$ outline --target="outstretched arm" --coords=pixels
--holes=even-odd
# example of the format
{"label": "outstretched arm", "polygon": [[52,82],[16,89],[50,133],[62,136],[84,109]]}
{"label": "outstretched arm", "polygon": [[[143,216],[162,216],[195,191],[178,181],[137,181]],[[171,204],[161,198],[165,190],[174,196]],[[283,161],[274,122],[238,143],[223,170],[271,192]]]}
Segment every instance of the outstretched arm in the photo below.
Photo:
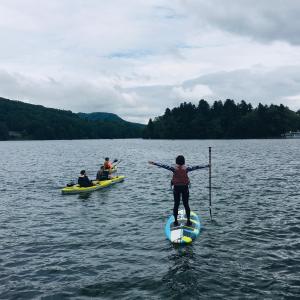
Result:
{"label": "outstretched arm", "polygon": [[175,168],[170,166],[158,163],[151,161],[150,161],[147,163],[154,165],[165,169],[173,172],[175,171]]}
{"label": "outstretched arm", "polygon": [[208,168],[210,166],[208,165],[195,165],[197,166],[192,166],[187,168],[187,172],[189,172],[200,169],[204,168]]}

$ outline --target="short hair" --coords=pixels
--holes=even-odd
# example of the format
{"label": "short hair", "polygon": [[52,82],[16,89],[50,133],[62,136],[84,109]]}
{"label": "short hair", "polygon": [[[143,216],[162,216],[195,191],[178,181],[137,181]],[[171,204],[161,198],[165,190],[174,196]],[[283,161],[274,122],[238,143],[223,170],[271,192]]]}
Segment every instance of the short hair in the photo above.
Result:
{"label": "short hair", "polygon": [[82,175],[83,175],[87,172],[85,170],[81,170],[80,173]]}
{"label": "short hair", "polygon": [[176,164],[180,165],[184,165],[185,163],[185,159],[183,155],[180,155],[176,157]]}
{"label": "short hair", "polygon": [[109,157],[107,157],[106,156],[105,161],[109,161]]}

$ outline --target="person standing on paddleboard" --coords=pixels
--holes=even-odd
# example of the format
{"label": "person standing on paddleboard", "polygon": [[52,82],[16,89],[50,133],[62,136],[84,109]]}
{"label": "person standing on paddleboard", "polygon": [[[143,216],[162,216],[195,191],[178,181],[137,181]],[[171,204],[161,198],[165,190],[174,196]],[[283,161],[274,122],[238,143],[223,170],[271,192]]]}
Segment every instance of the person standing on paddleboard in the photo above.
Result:
{"label": "person standing on paddleboard", "polygon": [[185,160],[184,156],[180,155],[176,159],[176,166],[174,167],[158,163],[151,161],[148,163],[165,169],[173,172],[173,177],[171,183],[172,186],[174,186],[173,190],[174,200],[174,204],[173,213],[175,221],[173,226],[178,226],[178,219],[177,221],[178,210],[180,202],[180,198],[182,197],[182,201],[186,212],[187,217],[187,221],[186,225],[191,226],[190,216],[189,197],[189,187],[190,181],[187,173],[195,170],[209,167],[209,165],[200,166],[200,165],[189,167],[185,167]]}

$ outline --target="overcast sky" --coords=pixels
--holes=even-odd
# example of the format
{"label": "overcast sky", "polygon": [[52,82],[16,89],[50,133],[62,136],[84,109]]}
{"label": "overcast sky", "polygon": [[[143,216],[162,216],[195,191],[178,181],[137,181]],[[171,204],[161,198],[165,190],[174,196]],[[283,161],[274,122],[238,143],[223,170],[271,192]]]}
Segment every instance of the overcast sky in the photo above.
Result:
{"label": "overcast sky", "polygon": [[130,121],[147,122],[149,118],[163,114],[166,107],[173,107],[184,101],[198,102],[202,97],[210,102],[229,98],[239,101],[243,99],[255,105],[260,102],[266,104],[284,104],[295,110],[300,109],[300,1],[292,0],[152,0],[53,0],[49,1],[33,0],[0,0],[0,96],[55,108],[86,112],[102,111],[115,113]]}

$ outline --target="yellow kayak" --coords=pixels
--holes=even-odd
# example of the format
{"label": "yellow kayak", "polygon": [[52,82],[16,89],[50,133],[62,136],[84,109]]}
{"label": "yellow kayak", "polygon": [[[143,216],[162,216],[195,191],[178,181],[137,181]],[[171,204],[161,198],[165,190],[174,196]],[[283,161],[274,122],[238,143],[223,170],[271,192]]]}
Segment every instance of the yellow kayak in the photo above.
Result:
{"label": "yellow kayak", "polygon": [[121,175],[122,176],[116,176],[110,179],[101,181],[93,181],[94,185],[89,187],[81,187],[77,184],[72,186],[67,186],[62,189],[62,194],[74,194],[90,192],[107,187],[112,185],[116,183],[124,181],[125,176]]}

